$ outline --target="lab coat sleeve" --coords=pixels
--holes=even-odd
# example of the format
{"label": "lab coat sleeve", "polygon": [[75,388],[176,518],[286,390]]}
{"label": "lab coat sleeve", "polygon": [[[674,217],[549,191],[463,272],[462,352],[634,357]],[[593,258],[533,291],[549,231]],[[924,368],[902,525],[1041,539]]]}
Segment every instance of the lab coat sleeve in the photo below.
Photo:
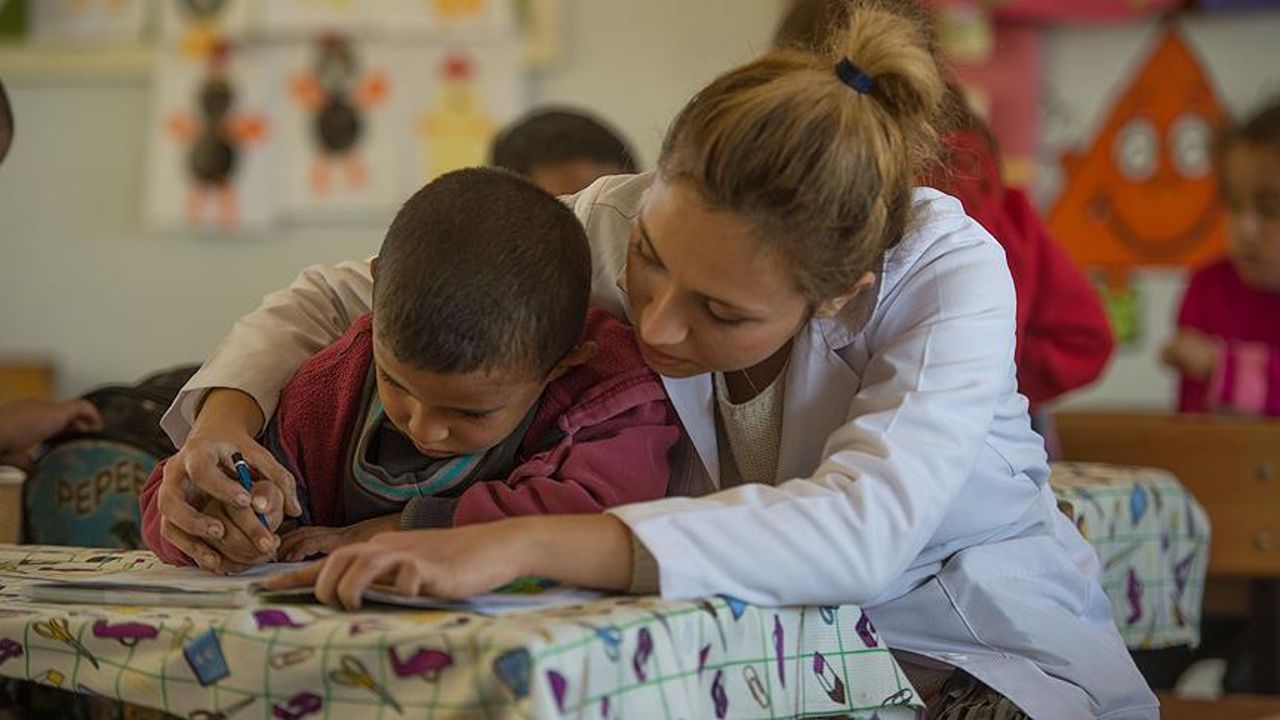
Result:
{"label": "lab coat sleeve", "polygon": [[221,387],[239,389],[251,395],[268,418],[274,413],[280,391],[296,370],[311,356],[343,335],[355,319],[370,311],[372,303],[372,281],[369,260],[344,262],[336,265],[308,267],[286,288],[267,295],[257,309],[240,319],[195,375],[185,385],[161,421],[161,426],[175,444],[181,446],[189,433],[201,400],[208,390]]}
{"label": "lab coat sleeve", "polygon": [[[1002,250],[992,242],[955,248],[915,268],[882,302],[867,330],[871,355],[844,425],[812,431],[829,433],[821,462],[810,477],[791,480],[778,486],[747,485],[699,498],[673,498],[623,507],[610,511],[626,523],[657,560],[662,595],[676,600],[723,593],[761,605],[864,603],[880,595],[924,548],[960,495],[985,443],[998,403],[1014,391],[1015,295]],[[980,512],[983,498],[965,498]]]}

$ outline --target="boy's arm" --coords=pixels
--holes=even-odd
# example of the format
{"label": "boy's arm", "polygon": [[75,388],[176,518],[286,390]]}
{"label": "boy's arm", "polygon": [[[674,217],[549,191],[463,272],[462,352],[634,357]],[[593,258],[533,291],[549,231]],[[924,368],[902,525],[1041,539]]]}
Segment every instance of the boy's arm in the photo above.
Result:
{"label": "boy's arm", "polygon": [[522,515],[596,513],[615,506],[664,497],[670,476],[669,453],[680,437],[677,421],[668,401],[664,398],[644,402],[601,423],[577,430],[568,449],[533,458],[516,468],[507,479],[477,482],[456,498],[417,497],[402,513],[401,529],[458,526]]}

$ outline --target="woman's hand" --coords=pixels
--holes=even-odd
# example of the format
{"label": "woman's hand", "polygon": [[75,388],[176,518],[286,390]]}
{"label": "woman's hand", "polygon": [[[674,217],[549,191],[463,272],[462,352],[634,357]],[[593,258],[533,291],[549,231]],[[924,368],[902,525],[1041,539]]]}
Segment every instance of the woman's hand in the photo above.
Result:
{"label": "woman's hand", "polygon": [[265,549],[257,542],[256,536],[264,527],[258,513],[251,508],[230,507],[210,497],[199,510],[223,526],[225,535],[210,543],[220,555],[216,567],[207,569],[220,573],[234,574],[254,566],[272,562],[277,559],[279,542],[274,532],[283,522],[283,500],[278,488],[269,482],[255,483],[254,490],[255,503],[259,496],[269,498],[270,510],[264,516],[267,520],[266,530],[271,531],[272,545]]}
{"label": "woman's hand", "polygon": [[297,529],[283,536],[281,546],[278,553],[279,558],[288,562],[297,562],[319,554],[329,555],[341,547],[368,541],[382,533],[395,531],[399,528],[400,514],[390,514],[385,516],[373,518],[345,527],[304,526]]}
{"label": "woman's hand", "polygon": [[[243,565],[246,553],[227,547],[228,538],[246,537],[248,545],[261,555],[270,555],[278,549],[279,539],[271,529],[263,528],[255,513],[271,516],[297,516],[301,514],[294,478],[254,438],[263,423],[262,414],[252,397],[238,390],[216,389],[210,392],[184,445],[166,463],[161,486],[157,492],[157,506],[162,518],[161,534],[205,570],[227,572],[226,564]],[[235,476],[231,454],[240,452],[258,476],[251,492],[243,489]],[[210,502],[221,504],[221,512],[215,517],[196,508],[211,507]]]}
{"label": "woman's hand", "polygon": [[315,596],[327,605],[354,610],[361,608],[363,592],[372,585],[385,585],[406,596],[429,595],[447,598],[463,598],[492,590],[523,576],[545,577],[572,585],[622,591],[629,584],[631,572],[631,534],[622,522],[609,515],[523,517],[450,529],[383,533],[364,543],[342,547],[323,561],[266,581],[271,590],[315,585]]}

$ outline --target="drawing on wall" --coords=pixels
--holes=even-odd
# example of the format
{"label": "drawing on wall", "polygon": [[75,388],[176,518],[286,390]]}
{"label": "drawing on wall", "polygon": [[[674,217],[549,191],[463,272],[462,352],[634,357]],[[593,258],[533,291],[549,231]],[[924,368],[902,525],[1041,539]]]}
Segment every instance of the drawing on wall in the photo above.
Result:
{"label": "drawing on wall", "polygon": [[360,189],[368,183],[368,169],[361,155],[361,145],[367,130],[364,113],[386,102],[389,87],[385,72],[364,70],[354,47],[342,36],[330,35],[318,40],[313,67],[310,71],[296,75],[292,83],[294,99],[310,112],[311,137],[314,156],[310,168],[310,190],[313,196],[322,197],[331,191],[333,170],[340,169],[349,188]]}
{"label": "drawing on wall", "polygon": [[[225,233],[266,221],[265,187],[250,193],[247,189],[263,182],[251,178],[266,169],[248,164],[246,158],[258,152],[268,137],[269,120],[260,103],[262,92],[245,91],[253,85],[245,82],[246,73],[233,72],[229,47],[220,44],[205,60],[170,64],[158,79],[157,101],[160,131],[153,159],[151,198],[152,219],[162,227],[214,228]],[[255,198],[245,206],[241,201],[247,197]]]}
{"label": "drawing on wall", "polygon": [[418,128],[424,139],[429,156],[427,176],[428,180],[455,169],[484,164],[490,139],[497,129],[496,124],[483,105],[483,99],[475,83],[475,73],[472,61],[465,54],[452,54],[446,58],[440,70],[440,84],[436,101],[433,107],[419,117]]}
{"label": "drawing on wall", "polygon": [[1106,114],[1097,134],[1084,148],[1063,153],[1065,187],[1047,217],[1053,233],[1082,267],[1093,270],[1106,281],[1110,297],[1124,297],[1130,271],[1137,267],[1184,267],[1198,265],[1224,252],[1225,219],[1212,166],[1212,144],[1215,131],[1227,120],[1225,109],[1206,71],[1175,27],[1165,32]]}

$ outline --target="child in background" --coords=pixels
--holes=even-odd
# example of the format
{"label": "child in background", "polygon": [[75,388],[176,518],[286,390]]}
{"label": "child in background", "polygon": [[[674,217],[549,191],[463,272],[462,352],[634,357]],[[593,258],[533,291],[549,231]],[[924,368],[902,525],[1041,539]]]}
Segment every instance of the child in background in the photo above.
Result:
{"label": "child in background", "polygon": [[[357,320],[345,336],[303,365],[281,394],[280,406],[265,430],[263,443],[298,481],[303,527],[286,534],[280,547],[256,547],[251,537],[262,529],[251,508],[206,508],[227,527],[220,571],[278,558],[295,561],[392,530],[455,526],[529,514],[594,513],[615,505],[663,497],[669,477],[668,453],[680,437],[677,421],[658,376],[644,364],[630,328],[604,311],[587,310],[592,268],[584,230],[568,207],[523,178],[502,170],[475,168],[443,175],[410,198],[393,221],[374,266],[373,313]],[[171,563],[188,563],[188,556],[163,536],[155,494],[164,474],[161,466],[153,474],[143,494],[144,536],[151,549]],[[282,521],[278,512],[269,521],[273,529]]]}
{"label": "child in background", "polygon": [[491,148],[490,165],[504,168],[528,177],[541,187],[554,195],[575,194],[602,176],[637,173],[634,154],[624,139],[599,119],[580,111],[563,108],[545,108],[528,113],[503,129],[495,139]]}
{"label": "child in background", "polygon": [[1016,358],[1019,391],[1028,398],[1036,427],[1050,440],[1040,413],[1046,403],[1096,380],[1105,368],[1114,348],[1112,332],[1097,292],[1052,235],[1024,192],[1005,185],[1001,176],[999,151],[990,129],[969,110],[956,86],[950,86],[948,93],[957,120],[956,127],[944,136],[944,166],[931,185],[960,199],[968,215],[979,222],[1004,248],[1017,295]]}
{"label": "child in background", "polygon": [[1280,99],[1243,124],[1229,130],[1224,136],[1219,156],[1222,194],[1229,218],[1227,256],[1192,273],[1179,313],[1177,336],[1163,349],[1163,361],[1180,373],[1178,408],[1182,412],[1228,412],[1251,415],[1280,415]]}

